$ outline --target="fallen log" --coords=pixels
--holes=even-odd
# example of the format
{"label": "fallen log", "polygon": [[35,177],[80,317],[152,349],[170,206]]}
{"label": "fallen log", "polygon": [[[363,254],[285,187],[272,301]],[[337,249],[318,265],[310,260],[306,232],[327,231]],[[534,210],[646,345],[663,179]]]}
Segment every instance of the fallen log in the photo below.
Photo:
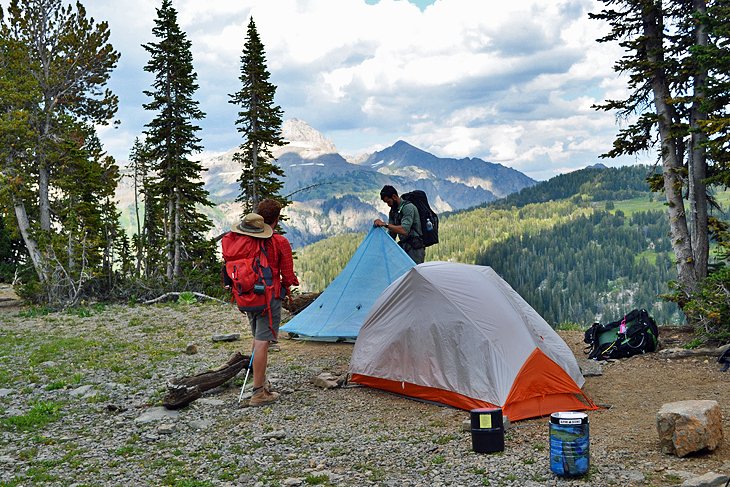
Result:
{"label": "fallen log", "polygon": [[168,409],[179,409],[187,405],[193,401],[201,397],[203,392],[218,387],[232,378],[249,365],[250,357],[243,355],[239,352],[234,352],[225,363],[214,369],[207,370],[192,376],[170,379],[167,384],[168,389],[168,393],[162,400],[163,406]]}
{"label": "fallen log", "polygon": [[229,304],[229,302],[221,300],[217,298],[206,295],[202,293],[194,292],[168,292],[156,298],[146,301],[142,302],[142,304],[152,304],[163,300],[169,297],[173,296],[178,297],[182,294],[191,294],[195,296],[200,298],[207,299],[219,302],[225,304]]}
{"label": "fallen log", "polygon": [[730,343],[716,348],[701,348],[693,349],[673,348],[663,349],[656,352],[664,358],[668,358],[672,359],[677,358],[682,358],[703,356],[714,357],[718,357],[730,348]]}

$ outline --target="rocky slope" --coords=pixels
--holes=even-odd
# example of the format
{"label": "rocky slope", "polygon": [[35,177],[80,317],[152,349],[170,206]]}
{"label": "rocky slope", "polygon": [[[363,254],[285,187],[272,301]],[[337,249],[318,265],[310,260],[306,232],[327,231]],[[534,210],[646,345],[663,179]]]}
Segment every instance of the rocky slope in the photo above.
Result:
{"label": "rocky slope", "polygon": [[[459,159],[439,158],[402,141],[353,163],[345,159],[330,140],[301,120],[286,120],[281,133],[288,144],[275,150],[274,155],[286,174],[282,193],[289,196],[293,202],[286,210],[287,220],[284,227],[294,246],[298,247],[332,235],[365,230],[375,218],[384,216],[387,208],[379,199],[379,190],[385,184],[392,184],[402,192],[420,188],[430,195],[432,205],[437,212],[451,211],[475,206],[532,185],[534,181],[518,171],[477,159]],[[234,202],[239,190],[240,167],[232,160],[237,149],[203,159],[202,164],[207,169],[203,176],[204,183],[216,208],[204,210],[216,225],[210,235],[217,235],[237,221],[241,213],[240,206]],[[131,230],[135,227],[133,223],[133,194],[130,180],[124,180],[118,192],[118,197],[123,214],[123,225]]]}

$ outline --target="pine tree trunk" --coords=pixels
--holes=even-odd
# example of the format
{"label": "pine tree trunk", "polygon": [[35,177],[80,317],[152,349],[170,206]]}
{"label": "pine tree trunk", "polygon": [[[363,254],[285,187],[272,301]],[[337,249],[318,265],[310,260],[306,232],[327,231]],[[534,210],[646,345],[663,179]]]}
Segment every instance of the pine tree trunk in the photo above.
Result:
{"label": "pine tree trunk", "polygon": [[671,132],[672,121],[675,117],[673,108],[668,102],[670,95],[664,70],[661,66],[663,60],[662,41],[662,21],[661,4],[657,5],[653,2],[647,1],[642,12],[643,31],[645,38],[648,63],[655,67],[651,79],[651,84],[658,122],[663,170],[664,189],[668,206],[671,242],[675,255],[680,289],[688,294],[696,289],[696,280],[692,248],[683,199],[681,173],[683,168],[681,158],[677,148],[677,143]]}
{"label": "pine tree trunk", "polygon": [[174,201],[172,195],[168,193],[168,197],[166,221],[166,237],[167,259],[167,268],[166,275],[168,280],[173,280],[174,253],[174,242],[173,227],[174,223],[173,219]]}
{"label": "pine tree trunk", "polygon": [[20,232],[40,282],[44,284],[48,282],[48,271],[45,267],[44,260],[37,243],[32,237],[30,233],[30,225],[25,206],[22,202],[15,200],[14,207],[16,218]]}
{"label": "pine tree trunk", "polygon": [[174,234],[174,256],[173,279],[176,280],[180,275],[180,250],[181,252],[180,244],[181,240],[180,229],[180,196],[179,191],[175,191],[175,195]]}
{"label": "pine tree trunk", "polygon": [[39,218],[41,230],[46,231],[50,231],[51,227],[50,222],[49,182],[49,172],[43,159],[43,156],[39,156],[39,167],[38,191],[39,197]]}
{"label": "pine tree trunk", "polygon": [[[252,155],[252,173],[251,198],[252,206],[251,211],[255,211],[259,201],[258,191],[259,189],[258,155],[259,151],[259,147],[258,143],[255,139],[251,145]],[[258,131],[257,120],[251,120],[251,133],[255,133]],[[255,93],[252,99],[252,105],[257,104]]]}
{"label": "pine tree trunk", "polygon": [[142,257],[142,234],[139,210],[139,176],[137,168],[139,162],[135,162],[134,187],[134,202],[137,232],[136,264],[135,269],[135,275],[140,277]]}
{"label": "pine tree trunk", "polygon": [[70,230],[67,237],[67,270],[69,274],[73,274],[75,262],[74,257],[74,249],[72,233]]}
{"label": "pine tree trunk", "polygon": [[[705,98],[705,88],[708,74],[707,69],[700,66],[695,74],[694,81],[694,98],[690,116],[690,127],[691,135],[689,169],[688,173],[689,181],[689,197],[690,205],[692,246],[695,263],[695,273],[698,280],[707,277],[709,253],[707,190],[705,180],[707,176],[706,146],[707,136],[699,127],[699,122],[707,119],[707,114],[702,108],[702,103]],[[708,46],[708,36],[705,23],[701,21],[697,23],[696,38],[696,45],[701,46]],[[706,13],[706,0],[694,0],[695,11],[702,17]]]}
{"label": "pine tree trunk", "polygon": [[147,205],[146,203],[143,217],[145,222],[142,230],[142,234],[140,240],[140,257],[142,265],[142,275],[146,278],[150,278],[150,267],[149,263],[150,259],[150,253],[147,242],[148,238],[148,233],[149,219],[148,214]]}

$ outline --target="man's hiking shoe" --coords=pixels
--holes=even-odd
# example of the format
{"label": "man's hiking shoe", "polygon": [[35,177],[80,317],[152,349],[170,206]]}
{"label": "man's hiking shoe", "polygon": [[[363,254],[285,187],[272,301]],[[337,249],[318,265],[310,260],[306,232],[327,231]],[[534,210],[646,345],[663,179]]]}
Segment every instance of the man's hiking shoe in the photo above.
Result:
{"label": "man's hiking shoe", "polygon": [[280,395],[279,393],[270,391],[267,386],[263,386],[258,389],[254,391],[254,393],[249,401],[249,406],[255,406],[253,407],[269,404],[274,402],[278,400]]}

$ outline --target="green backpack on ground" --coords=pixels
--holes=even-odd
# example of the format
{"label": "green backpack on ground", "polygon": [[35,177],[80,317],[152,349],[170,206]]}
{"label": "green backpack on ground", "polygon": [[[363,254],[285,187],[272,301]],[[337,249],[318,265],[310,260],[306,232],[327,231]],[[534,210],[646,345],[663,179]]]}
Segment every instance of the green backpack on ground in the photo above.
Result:
{"label": "green backpack on ground", "polygon": [[585,331],[584,342],[588,344],[585,350],[589,359],[602,360],[623,358],[638,354],[657,351],[659,332],[654,320],[645,309],[634,309],[621,319],[607,324],[594,323],[589,329]]}

